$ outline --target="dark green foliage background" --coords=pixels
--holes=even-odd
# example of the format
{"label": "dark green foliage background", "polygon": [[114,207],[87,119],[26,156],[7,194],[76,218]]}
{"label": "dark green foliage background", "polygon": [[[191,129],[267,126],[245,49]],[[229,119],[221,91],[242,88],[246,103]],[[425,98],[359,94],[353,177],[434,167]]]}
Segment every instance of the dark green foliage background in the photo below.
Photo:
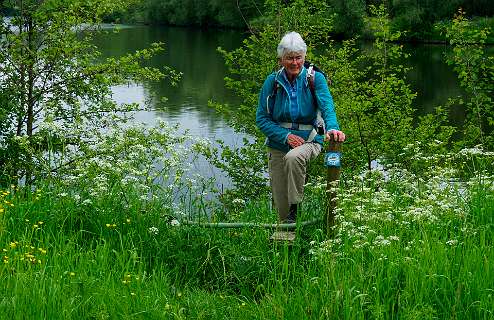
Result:
{"label": "dark green foliage background", "polygon": [[[370,14],[368,5],[377,5],[384,4],[388,9],[394,30],[407,31],[402,39],[415,40],[437,40],[438,35],[434,31],[434,24],[443,21],[449,21],[459,8],[463,9],[470,18],[477,17],[492,17],[494,13],[494,6],[491,0],[393,0],[389,1],[375,0],[324,0],[319,2],[328,17],[334,17],[334,24],[333,35],[342,38],[346,38],[358,35],[369,36],[365,20]],[[263,23],[268,23],[275,18],[276,12],[268,13],[270,6],[274,5],[280,7],[295,4],[295,0],[280,0],[274,1],[252,0],[224,1],[214,0],[144,0],[126,11],[108,16],[106,20],[152,24],[210,27],[208,26],[248,29]]]}

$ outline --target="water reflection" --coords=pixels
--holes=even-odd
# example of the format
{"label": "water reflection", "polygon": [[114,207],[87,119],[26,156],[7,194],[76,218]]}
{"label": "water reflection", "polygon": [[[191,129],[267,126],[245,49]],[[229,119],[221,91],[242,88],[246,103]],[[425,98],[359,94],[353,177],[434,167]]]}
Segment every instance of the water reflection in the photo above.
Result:
{"label": "water reflection", "polygon": [[[445,105],[449,98],[455,97],[464,94],[464,91],[460,88],[458,79],[452,68],[445,61],[445,55],[451,53],[451,47],[446,45],[428,44],[413,44],[404,46],[404,51],[411,55],[405,62],[406,65],[412,67],[407,76],[413,90],[418,93],[415,103],[419,115],[421,115],[434,112],[434,108],[440,105]],[[459,106],[453,106],[451,112],[451,121],[459,125],[465,117],[464,110]]]}
{"label": "water reflection", "polygon": [[[181,120],[184,113],[197,118],[202,123],[207,123],[207,127],[216,128],[224,126],[224,122],[207,106],[208,100],[222,101],[233,103],[239,101],[224,85],[224,78],[226,71],[223,59],[215,49],[219,46],[230,49],[240,46],[242,35],[233,31],[208,31],[179,28],[167,28],[143,27],[127,28],[122,30],[118,33],[108,33],[95,39],[95,43],[102,51],[105,56],[117,56],[148,47],[154,42],[165,42],[165,53],[153,57],[147,65],[155,67],[170,66],[176,70],[183,73],[182,79],[176,87],[171,86],[166,80],[161,82],[144,84],[146,99],[150,99],[155,109],[165,111],[158,114],[162,117],[171,120]],[[130,89],[125,92],[117,93],[131,96],[138,93]],[[162,103],[160,97],[167,97],[169,101]]]}

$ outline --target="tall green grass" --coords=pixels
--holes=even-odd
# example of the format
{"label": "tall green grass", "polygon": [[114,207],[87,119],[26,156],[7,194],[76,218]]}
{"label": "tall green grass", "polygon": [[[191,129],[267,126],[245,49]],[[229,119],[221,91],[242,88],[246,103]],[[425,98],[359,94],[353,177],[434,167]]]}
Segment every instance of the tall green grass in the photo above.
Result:
{"label": "tall green grass", "polygon": [[[83,195],[88,186],[81,183],[69,186],[56,180],[46,180],[35,188],[9,188],[0,192],[0,245],[3,251],[0,269],[0,319],[348,319],[493,319],[494,291],[493,241],[494,188],[492,175],[478,172],[462,182],[451,178],[450,171],[436,172],[429,178],[418,177],[404,170],[391,168],[384,174],[371,174],[342,180],[336,225],[331,238],[326,238],[323,224],[297,230],[297,239],[292,246],[269,242],[270,231],[260,229],[211,229],[176,224],[184,216],[204,216],[203,201],[193,201],[188,212],[177,213],[170,202],[161,202],[159,197],[144,197],[127,186],[124,197],[118,181],[114,181],[105,193]],[[274,222],[276,218],[269,208],[269,198],[253,203],[235,202],[235,212],[228,215],[231,220]],[[324,213],[324,182],[307,185],[302,220]],[[218,216],[225,215],[217,208]]]}

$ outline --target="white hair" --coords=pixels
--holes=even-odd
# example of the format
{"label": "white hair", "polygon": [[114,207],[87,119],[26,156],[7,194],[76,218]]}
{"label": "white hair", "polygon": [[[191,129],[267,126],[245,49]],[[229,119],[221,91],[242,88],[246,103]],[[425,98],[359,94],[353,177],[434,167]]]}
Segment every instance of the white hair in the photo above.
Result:
{"label": "white hair", "polygon": [[306,51],[307,53],[307,48],[306,44],[299,33],[291,31],[293,32],[286,33],[281,40],[277,48],[277,52],[278,58],[282,58],[287,54],[295,52],[298,53],[302,53],[305,57]]}

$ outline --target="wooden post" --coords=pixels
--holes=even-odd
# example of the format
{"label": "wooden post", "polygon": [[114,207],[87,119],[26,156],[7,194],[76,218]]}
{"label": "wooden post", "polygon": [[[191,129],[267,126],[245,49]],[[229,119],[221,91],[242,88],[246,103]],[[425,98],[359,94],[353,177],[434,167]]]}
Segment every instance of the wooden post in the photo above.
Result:
{"label": "wooden post", "polygon": [[327,235],[330,236],[332,232],[332,228],[335,224],[335,211],[337,204],[337,189],[340,176],[341,168],[340,158],[341,156],[341,147],[342,143],[335,141],[332,135],[327,146],[324,160],[324,164],[327,169],[327,189],[326,187],[327,198],[326,219]]}

